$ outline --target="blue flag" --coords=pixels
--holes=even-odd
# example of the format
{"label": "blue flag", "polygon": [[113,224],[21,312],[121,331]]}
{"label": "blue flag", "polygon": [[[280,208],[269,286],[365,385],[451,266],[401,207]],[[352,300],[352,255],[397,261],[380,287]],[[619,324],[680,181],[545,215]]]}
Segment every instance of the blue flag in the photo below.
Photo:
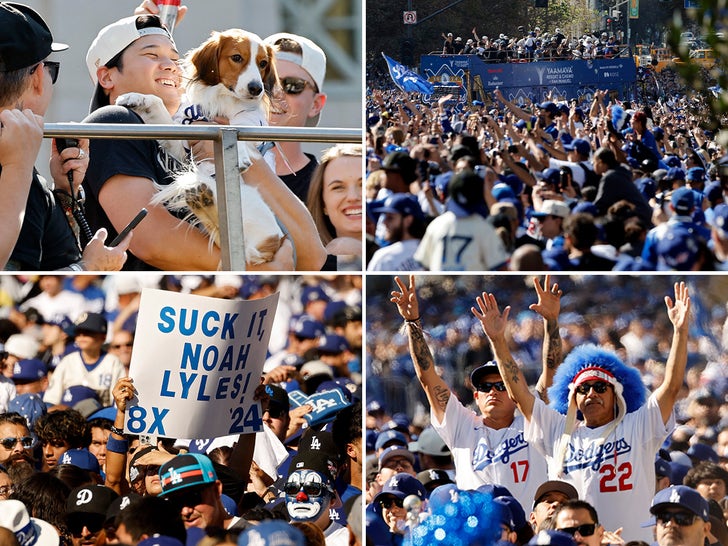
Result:
{"label": "blue flag", "polygon": [[434,88],[432,84],[423,77],[382,53],[388,65],[390,75],[393,81],[402,91],[409,92],[417,92],[429,95],[434,92]]}

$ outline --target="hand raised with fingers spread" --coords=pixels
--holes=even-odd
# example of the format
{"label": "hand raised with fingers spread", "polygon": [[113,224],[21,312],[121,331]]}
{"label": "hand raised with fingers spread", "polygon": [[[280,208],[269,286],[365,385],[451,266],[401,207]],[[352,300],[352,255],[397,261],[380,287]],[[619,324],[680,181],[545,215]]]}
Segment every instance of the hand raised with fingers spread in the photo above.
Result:
{"label": "hand raised with fingers spread", "polygon": [[484,292],[475,299],[479,308],[471,307],[471,311],[481,324],[483,330],[489,339],[493,340],[505,337],[505,331],[510,311],[510,306],[506,306],[502,313],[499,309],[495,295]]}
{"label": "hand raised with fingers spread", "polygon": [[396,304],[399,312],[403,319],[409,321],[413,321],[419,319],[420,317],[415,285],[415,275],[409,275],[409,287],[398,277],[395,277],[395,281],[401,291],[392,291],[390,301]]}
{"label": "hand raised with fingers spread", "polygon": [[689,324],[690,304],[690,299],[687,286],[684,281],[674,284],[675,302],[668,296],[664,296],[669,318],[676,330],[687,330]]}
{"label": "hand raised with fingers spread", "polygon": [[534,285],[538,298],[538,302],[529,306],[529,309],[540,314],[545,320],[557,320],[560,312],[560,299],[564,292],[559,289],[558,283],[551,284],[550,275],[546,275],[544,281],[543,288],[538,277],[534,277]]}

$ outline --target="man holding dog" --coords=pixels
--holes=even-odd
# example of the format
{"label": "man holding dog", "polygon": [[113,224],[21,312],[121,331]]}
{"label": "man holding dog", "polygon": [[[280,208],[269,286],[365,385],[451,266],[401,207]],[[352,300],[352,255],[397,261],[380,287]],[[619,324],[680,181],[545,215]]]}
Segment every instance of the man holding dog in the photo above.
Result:
{"label": "man holding dog", "polygon": [[[174,216],[165,207],[149,205],[158,186],[173,183],[175,172],[183,167],[154,140],[94,139],[91,143],[91,158],[85,182],[89,221],[94,225],[106,226],[113,235],[121,230],[141,208],[148,208],[149,214],[136,228],[127,269],[216,270],[220,261],[220,252],[204,234]],[[155,95],[162,99],[170,114],[175,114],[181,103],[182,76],[178,61],[180,57],[173,40],[156,15],[135,15],[115,22],[100,31],[87,53],[87,66],[95,88],[90,114],[84,122],[138,124],[141,119],[129,109],[113,105],[120,95],[131,92]],[[246,173],[246,179],[260,190],[266,201],[289,232],[291,240],[286,239],[272,261],[256,267],[271,270],[293,270],[293,245],[297,250],[296,269],[318,270],[327,258],[323,246],[314,244],[318,239],[310,214],[265,163],[262,157],[257,157]],[[210,157],[211,146],[202,146],[201,155],[197,155],[198,146],[192,144],[196,159]]]}
{"label": "man holding dog", "polygon": [[[323,91],[327,60],[325,53],[316,43],[303,36],[287,33],[277,33],[267,37],[264,41],[273,47],[276,55],[276,69],[281,86],[280,93],[275,97],[279,103],[274,110],[269,121],[272,126],[295,127],[317,127],[327,96]],[[276,162],[276,173],[281,179],[302,202],[306,203],[311,177],[318,163],[316,156],[304,152],[300,141],[278,142],[274,150]],[[153,0],[144,0],[135,11],[136,14],[159,14],[159,8]],[[180,6],[177,18],[178,25],[187,12],[187,6]]]}

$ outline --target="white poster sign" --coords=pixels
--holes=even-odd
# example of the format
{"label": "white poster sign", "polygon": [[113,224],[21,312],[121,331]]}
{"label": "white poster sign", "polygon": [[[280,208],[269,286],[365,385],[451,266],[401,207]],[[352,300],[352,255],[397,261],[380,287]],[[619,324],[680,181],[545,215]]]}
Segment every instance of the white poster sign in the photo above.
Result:
{"label": "white poster sign", "polygon": [[125,433],[174,438],[213,438],[219,436],[263,431],[261,405],[253,400],[255,389],[259,385],[278,299],[278,293],[262,299],[247,301],[226,300],[145,288],[142,293],[130,369],[138,396],[127,409]]}

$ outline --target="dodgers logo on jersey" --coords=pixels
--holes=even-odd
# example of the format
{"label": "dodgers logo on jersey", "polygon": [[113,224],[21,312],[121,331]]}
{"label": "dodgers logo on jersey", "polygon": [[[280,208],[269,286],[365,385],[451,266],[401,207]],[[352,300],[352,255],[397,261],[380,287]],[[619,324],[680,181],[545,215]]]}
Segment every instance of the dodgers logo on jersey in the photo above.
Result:
{"label": "dodgers logo on jersey", "polygon": [[611,459],[625,455],[632,451],[631,447],[624,437],[612,442],[606,442],[600,445],[596,443],[589,444],[585,449],[577,448],[570,442],[568,446],[568,451],[564,462],[563,469],[566,474],[581,469],[590,468],[594,471],[598,471],[605,460]]}
{"label": "dodgers logo on jersey", "polygon": [[492,450],[488,447],[486,438],[480,439],[473,453],[472,466],[475,470],[482,470],[491,464],[502,463],[506,464],[510,462],[512,455],[528,448],[528,444],[524,439],[524,434],[522,432],[516,436],[507,438]]}

